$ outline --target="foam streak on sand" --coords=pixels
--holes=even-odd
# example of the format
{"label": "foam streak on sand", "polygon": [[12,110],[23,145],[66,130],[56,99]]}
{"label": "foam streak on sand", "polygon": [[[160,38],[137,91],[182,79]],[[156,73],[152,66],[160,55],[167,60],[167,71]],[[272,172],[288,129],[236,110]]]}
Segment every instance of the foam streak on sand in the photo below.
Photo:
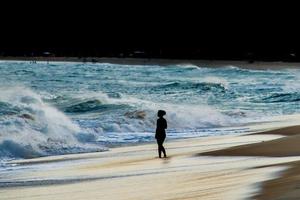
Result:
{"label": "foam streak on sand", "polygon": [[226,157],[194,156],[200,153],[219,150],[238,145],[249,145],[269,140],[281,140],[283,136],[266,134],[260,135],[234,136],[219,136],[204,138],[189,139],[167,142],[166,146],[171,157],[167,159],[159,159],[154,157],[156,150],[156,144],[114,148],[107,152],[58,156],[16,161],[11,162],[11,169],[0,172],[0,199],[65,199],[168,199],[245,199],[259,194],[260,190],[259,183],[271,181],[287,169],[289,170],[288,165],[277,165],[284,163],[300,160],[298,156],[267,158],[269,157]]}

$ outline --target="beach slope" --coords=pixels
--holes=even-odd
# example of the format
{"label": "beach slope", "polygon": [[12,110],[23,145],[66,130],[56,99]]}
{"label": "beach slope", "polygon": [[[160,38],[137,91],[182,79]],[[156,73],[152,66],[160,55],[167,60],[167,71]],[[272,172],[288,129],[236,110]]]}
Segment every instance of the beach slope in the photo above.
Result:
{"label": "beach slope", "polygon": [[[285,157],[300,156],[300,126],[294,126],[253,134],[256,135],[283,135],[287,137],[285,137],[269,141],[265,141],[254,144],[250,144],[237,146],[215,151],[200,153],[200,155],[223,156],[255,156],[278,157]],[[255,199],[263,200],[267,200],[272,199],[272,200],[299,199],[300,195],[300,161],[296,161],[294,162],[277,164],[271,166],[278,166],[287,165],[290,167],[282,173],[280,177],[267,181],[263,183],[263,189],[260,194],[256,195]],[[271,165],[261,166],[264,167],[268,167]]]}
{"label": "beach slope", "polygon": [[[39,199],[61,199],[65,200],[88,199],[215,199],[243,199],[264,194],[270,181],[278,180],[280,173],[286,173],[291,162],[299,161],[300,157],[287,155],[298,155],[294,152],[289,154],[285,152],[278,157],[261,157],[229,156],[224,152],[225,157],[207,156],[210,154],[214,155],[222,149],[234,148],[262,144],[269,145],[269,143],[286,139],[285,137],[266,133],[262,134],[241,136],[221,136],[171,141],[167,141],[166,146],[169,158],[165,159],[156,158],[157,151],[156,144],[150,144],[127,147],[114,148],[107,152],[58,156],[16,161],[11,162],[11,168],[0,172],[0,199],[28,199],[32,200]],[[259,183],[264,183],[266,189],[262,191]],[[204,154],[199,157],[199,153]],[[291,137],[299,137],[296,135]]]}

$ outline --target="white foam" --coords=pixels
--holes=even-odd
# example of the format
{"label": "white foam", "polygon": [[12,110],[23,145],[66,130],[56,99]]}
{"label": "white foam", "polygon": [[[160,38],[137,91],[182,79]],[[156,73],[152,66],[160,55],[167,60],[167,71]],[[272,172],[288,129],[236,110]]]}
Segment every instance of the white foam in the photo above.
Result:
{"label": "white foam", "polygon": [[[1,130],[0,137],[1,155],[0,156],[10,156],[31,157],[51,154],[70,153],[74,150],[75,152],[80,149],[82,150],[88,147],[78,142],[76,136],[80,131],[80,127],[69,119],[66,115],[59,111],[55,108],[43,102],[41,96],[27,88],[23,87],[6,87],[0,89],[0,101],[5,102],[19,109],[20,113],[7,116],[2,116],[0,119],[0,124]],[[25,114],[31,117],[22,117]]]}

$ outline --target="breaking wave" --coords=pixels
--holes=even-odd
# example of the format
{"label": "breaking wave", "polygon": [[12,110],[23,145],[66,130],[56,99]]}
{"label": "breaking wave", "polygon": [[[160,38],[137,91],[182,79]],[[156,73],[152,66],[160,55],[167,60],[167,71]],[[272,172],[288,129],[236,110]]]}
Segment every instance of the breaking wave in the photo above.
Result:
{"label": "breaking wave", "polygon": [[55,108],[44,102],[38,94],[26,88],[20,87],[8,87],[0,89],[0,130],[0,157],[31,158],[41,156],[62,154],[105,150],[101,147],[82,143],[78,140],[77,136],[81,131],[80,127],[69,119],[67,116]]}

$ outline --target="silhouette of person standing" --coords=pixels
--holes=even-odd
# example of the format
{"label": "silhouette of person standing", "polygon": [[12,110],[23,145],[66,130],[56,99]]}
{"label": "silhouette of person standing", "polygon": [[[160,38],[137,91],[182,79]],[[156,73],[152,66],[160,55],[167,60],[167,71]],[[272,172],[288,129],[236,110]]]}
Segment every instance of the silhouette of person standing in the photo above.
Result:
{"label": "silhouette of person standing", "polygon": [[165,148],[163,146],[164,141],[166,137],[166,134],[165,129],[167,129],[167,120],[162,117],[167,114],[166,113],[164,110],[159,110],[157,114],[157,115],[159,118],[157,120],[157,125],[155,137],[157,141],[158,146],[158,150],[159,158],[161,158],[161,152],[163,152],[165,158],[166,156],[167,158]]}

